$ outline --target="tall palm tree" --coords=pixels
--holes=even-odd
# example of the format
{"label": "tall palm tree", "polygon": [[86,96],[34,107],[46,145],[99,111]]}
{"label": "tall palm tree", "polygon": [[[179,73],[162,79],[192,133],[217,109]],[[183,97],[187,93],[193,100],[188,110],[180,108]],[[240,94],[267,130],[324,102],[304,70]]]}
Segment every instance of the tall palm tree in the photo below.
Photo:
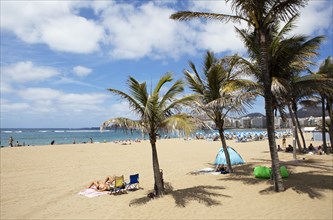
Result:
{"label": "tall palm tree", "polygon": [[185,76],[191,90],[200,96],[196,105],[196,109],[205,114],[215,123],[215,127],[219,130],[219,134],[226,158],[228,170],[232,173],[232,168],[229,153],[227,150],[226,140],[224,134],[224,122],[225,118],[229,112],[237,111],[238,112],[244,111],[243,104],[249,104],[254,97],[253,93],[249,92],[239,92],[244,88],[245,90],[255,84],[253,81],[238,78],[241,73],[238,64],[239,58],[233,57],[226,57],[219,60],[216,58],[212,52],[207,51],[204,59],[203,72],[200,76],[194,63],[190,62],[189,64],[192,70],[192,74],[189,70],[184,70]]}
{"label": "tall palm tree", "polygon": [[152,158],[154,178],[154,188],[156,196],[161,196],[165,194],[165,191],[159,165],[156,146],[157,133],[164,129],[167,130],[176,129],[182,129],[188,132],[194,127],[192,117],[180,112],[182,105],[191,102],[196,98],[192,95],[177,99],[176,98],[184,89],[184,83],[180,80],[176,81],[165,94],[161,94],[161,89],[166,83],[171,82],[173,78],[171,73],[168,73],[161,77],[154,90],[149,94],[147,87],[146,82],[141,83],[132,77],[129,77],[127,82],[129,90],[129,94],[119,90],[110,88],[109,91],[119,96],[128,102],[134,113],[136,113],[139,119],[135,120],[127,118],[113,118],[106,121],[102,124],[102,128],[112,125],[128,129],[138,129],[149,135],[152,152]]}
{"label": "tall palm tree", "polygon": [[[326,152],[327,150],[325,130],[325,102],[326,104],[326,109],[328,113],[330,119],[329,128],[329,133],[331,145],[333,144],[333,92],[331,91],[326,91],[327,87],[323,87],[318,91],[321,97],[322,103],[322,128],[324,144],[324,151]],[[328,56],[323,62],[320,66],[320,67],[316,75],[320,75],[326,77],[328,81],[329,80],[333,81],[333,61],[332,57]]]}
{"label": "tall palm tree", "polygon": [[258,46],[260,54],[259,64],[264,80],[265,104],[266,118],[269,146],[272,163],[272,169],[274,184],[274,188],[276,192],[284,191],[281,176],[279,172],[279,160],[276,147],[274,124],[273,103],[273,99],[271,90],[272,78],[270,75],[269,71],[271,67],[270,61],[268,58],[268,46],[272,41],[270,33],[270,29],[275,22],[286,21],[298,12],[299,8],[304,7],[308,0],[286,0],[282,1],[272,0],[226,0],[226,2],[231,2],[232,10],[236,13],[233,15],[219,14],[215,13],[193,12],[188,11],[178,12],[170,16],[172,19],[181,20],[187,20],[200,17],[202,18],[215,19],[227,22],[231,21],[236,22],[244,21],[251,27],[253,32],[255,35],[255,41]]}
{"label": "tall palm tree", "polygon": [[[277,106],[287,106],[294,126],[298,129],[303,141],[303,147],[305,147],[305,140],[300,125],[297,114],[297,107],[298,103],[303,97],[308,96],[319,89],[328,90],[331,88],[331,82],[324,77],[300,74],[304,71],[308,69],[310,65],[316,64],[310,60],[319,54],[316,51],[324,38],[323,36],[319,36],[310,39],[306,36],[300,35],[288,36],[288,32],[293,29],[296,17],[298,16],[293,16],[279,31],[279,26],[277,22],[271,29],[272,42],[269,46],[268,55],[271,62],[270,74],[272,77],[272,93]],[[255,35],[247,30],[241,30],[237,29],[237,30],[247,47],[252,49],[250,55],[253,60],[258,60],[259,54],[259,50],[254,42]],[[254,72],[257,80],[262,86],[263,82],[263,78],[261,72]],[[298,136],[298,132],[295,132],[295,137],[301,153],[302,149]]]}

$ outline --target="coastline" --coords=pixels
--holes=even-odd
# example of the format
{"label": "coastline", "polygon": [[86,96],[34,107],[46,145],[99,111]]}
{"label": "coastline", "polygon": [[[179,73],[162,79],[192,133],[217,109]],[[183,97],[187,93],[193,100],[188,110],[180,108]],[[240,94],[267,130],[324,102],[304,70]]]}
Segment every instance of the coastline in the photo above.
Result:
{"label": "coastline", "polygon": [[[213,175],[209,174],[191,175],[191,171],[211,167],[220,146],[220,142],[203,140],[163,139],[157,141],[157,147],[160,165],[164,172],[164,179],[169,193],[162,198],[150,200],[145,196],[153,189],[153,180],[150,143],[146,141],[129,145],[123,145],[112,143],[102,143],[48,146],[12,148],[1,148],[1,219],[186,219],[333,219],[333,198],[332,179],[333,173],[332,155],[298,155],[299,160],[293,161],[291,153],[279,152],[280,163],[285,165],[290,173],[290,177],[283,180],[286,190],[280,193],[273,192],[270,180],[254,179],[253,174],[253,168],[258,165],[270,166],[270,157],[267,140],[263,141],[238,143],[227,139],[227,144],[235,149],[245,160],[246,164],[234,167],[235,173],[224,175]],[[77,194],[83,189],[93,180],[103,179],[108,175],[124,175],[127,180],[129,174],[140,173],[140,186],[144,189],[117,196],[107,195],[94,198],[88,198]],[[287,137],[287,144],[292,143],[292,139]],[[277,144],[281,144],[281,139],[277,139]],[[321,142],[311,142],[316,146]],[[307,211],[306,207],[311,207],[311,211]]]}
{"label": "coastline", "polygon": [[[143,136],[141,132],[136,131],[131,134],[130,132],[125,132],[121,130],[106,130],[102,132],[96,128],[92,129],[82,128],[83,129],[61,128],[46,128],[42,129],[38,128],[34,129],[26,128],[27,129],[19,128],[14,129],[1,129],[1,141],[0,143],[1,147],[8,147],[9,143],[9,139],[14,138],[13,146],[35,146],[50,145],[53,140],[56,145],[79,143],[87,143],[93,140],[93,142],[104,143],[118,141],[130,140],[134,141],[138,139],[148,139],[148,135]],[[225,131],[225,135],[233,134],[234,138],[237,138],[237,134],[250,133],[254,135],[257,133],[266,133],[266,129],[230,129]],[[208,136],[211,136],[218,134],[218,130],[199,130],[192,134],[191,137],[193,140],[198,132],[206,138],[212,138]],[[282,133],[290,133],[290,129],[275,130],[280,137]],[[163,134],[160,136],[164,139],[166,135],[172,138],[177,138],[178,134]]]}

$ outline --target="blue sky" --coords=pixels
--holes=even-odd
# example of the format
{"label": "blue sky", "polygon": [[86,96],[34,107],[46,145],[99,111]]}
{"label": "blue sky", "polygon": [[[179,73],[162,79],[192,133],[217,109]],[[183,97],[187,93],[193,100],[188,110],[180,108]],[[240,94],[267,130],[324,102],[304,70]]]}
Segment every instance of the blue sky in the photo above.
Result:
{"label": "blue sky", "polygon": [[[66,127],[72,128],[98,126],[104,121],[112,117],[131,116],[127,104],[107,91],[106,88],[125,90],[126,81],[130,75],[139,80],[155,83],[166,72],[173,72],[176,79],[183,78],[182,69],[188,69],[188,60],[193,61],[197,67],[201,67],[203,55],[207,49],[214,51],[218,57],[236,53],[246,56],[246,52],[242,43],[236,34],[232,23],[226,24],[216,21],[204,21],[196,20],[184,22],[170,20],[168,16],[177,11],[184,10],[214,12],[232,14],[230,8],[222,1],[190,1],[186,2],[168,1],[11,1],[1,0],[1,128],[23,128]],[[326,35],[326,41],[321,45],[319,58],[315,59],[320,62],[333,53],[332,38],[332,20],[333,2],[329,0],[312,0],[306,8],[302,9],[294,34],[305,34],[311,36]],[[259,99],[248,112],[264,112],[263,100]]]}

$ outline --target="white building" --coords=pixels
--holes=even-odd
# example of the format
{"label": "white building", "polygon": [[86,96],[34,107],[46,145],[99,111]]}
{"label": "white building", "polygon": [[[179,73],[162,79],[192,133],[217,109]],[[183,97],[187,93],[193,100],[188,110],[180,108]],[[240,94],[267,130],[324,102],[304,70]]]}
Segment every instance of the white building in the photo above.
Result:
{"label": "white building", "polygon": [[240,123],[241,121],[241,128],[251,128],[251,118],[249,117],[245,117],[241,118]]}
{"label": "white building", "polygon": [[256,118],[252,118],[251,121],[251,128],[265,128],[266,126],[266,118],[264,117],[254,117]]}

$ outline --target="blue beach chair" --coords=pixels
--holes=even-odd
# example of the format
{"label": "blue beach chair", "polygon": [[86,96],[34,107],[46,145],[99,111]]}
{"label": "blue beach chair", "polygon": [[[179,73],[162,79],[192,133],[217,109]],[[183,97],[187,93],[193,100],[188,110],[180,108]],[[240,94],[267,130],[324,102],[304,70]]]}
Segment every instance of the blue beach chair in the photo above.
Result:
{"label": "blue beach chair", "polygon": [[126,184],[126,185],[125,189],[128,190],[138,190],[140,188],[139,185],[139,174],[132,174],[134,175],[130,175],[130,182]]}

